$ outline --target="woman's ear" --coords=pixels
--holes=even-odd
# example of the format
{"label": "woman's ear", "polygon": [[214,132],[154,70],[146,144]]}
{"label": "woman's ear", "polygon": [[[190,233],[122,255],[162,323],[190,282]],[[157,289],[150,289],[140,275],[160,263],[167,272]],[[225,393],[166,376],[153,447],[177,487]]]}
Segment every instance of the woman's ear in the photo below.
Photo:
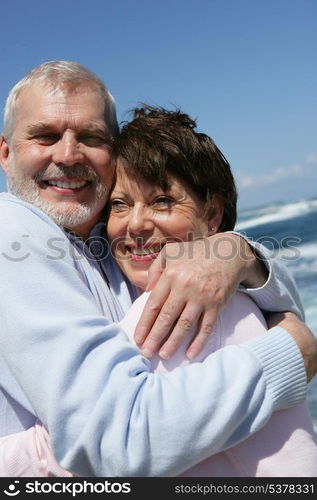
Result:
{"label": "woman's ear", "polygon": [[210,206],[208,220],[208,235],[210,236],[213,234],[217,233],[221,224],[223,219],[224,209],[224,201],[222,197],[218,194],[214,194]]}

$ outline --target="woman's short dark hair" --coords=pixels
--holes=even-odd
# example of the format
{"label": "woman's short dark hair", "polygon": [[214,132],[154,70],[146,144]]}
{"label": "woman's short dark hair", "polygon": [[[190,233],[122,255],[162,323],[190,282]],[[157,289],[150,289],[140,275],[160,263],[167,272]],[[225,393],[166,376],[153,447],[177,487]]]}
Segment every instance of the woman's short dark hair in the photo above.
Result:
{"label": "woman's short dark hair", "polygon": [[121,133],[114,140],[112,153],[115,159],[121,158],[127,173],[160,186],[164,189],[168,189],[168,176],[173,175],[195,192],[205,205],[208,212],[212,208],[211,203],[214,194],[220,195],[224,203],[224,215],[219,231],[233,230],[236,220],[237,191],[229,163],[211,138],[205,134],[196,132],[196,122],[186,114],[179,110],[171,111],[161,108],[144,105],[133,110],[133,119],[122,126]]}

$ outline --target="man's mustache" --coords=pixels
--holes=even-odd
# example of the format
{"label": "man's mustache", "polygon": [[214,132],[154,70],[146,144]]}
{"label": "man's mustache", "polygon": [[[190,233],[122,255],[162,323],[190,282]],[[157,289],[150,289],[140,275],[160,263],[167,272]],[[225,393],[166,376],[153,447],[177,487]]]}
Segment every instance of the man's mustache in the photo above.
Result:
{"label": "man's mustache", "polygon": [[99,181],[99,177],[95,171],[95,170],[88,166],[84,165],[63,166],[51,165],[47,169],[43,171],[38,173],[34,178],[35,182],[43,182],[51,179],[64,178],[82,178],[88,181],[97,182]]}

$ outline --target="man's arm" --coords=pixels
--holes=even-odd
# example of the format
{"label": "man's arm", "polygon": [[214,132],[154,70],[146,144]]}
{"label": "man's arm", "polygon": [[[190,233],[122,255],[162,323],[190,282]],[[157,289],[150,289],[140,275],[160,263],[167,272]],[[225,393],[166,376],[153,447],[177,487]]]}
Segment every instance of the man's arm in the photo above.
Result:
{"label": "man's arm", "polygon": [[240,290],[249,295],[261,309],[275,311],[291,311],[303,318],[304,314],[298,292],[291,276],[280,260],[271,258],[270,252],[263,246],[251,241],[237,233],[228,232],[215,234],[209,238],[192,242],[167,244],[150,268],[148,289],[152,291],[136,328],[135,340],[141,348],[144,355],[151,357],[160,346],[160,357],[167,359],[173,355],[188,333],[197,325],[197,333],[187,352],[188,358],[193,358],[201,351],[213,329],[219,311],[228,301],[240,285]]}
{"label": "man's arm", "polygon": [[300,347],[304,362],[307,374],[307,381],[310,382],[313,377],[317,372],[317,362],[316,353],[317,339],[308,326],[299,319],[294,313],[288,311],[281,313],[270,313],[266,315],[267,324],[269,328],[273,328],[277,326],[283,328],[289,332]]}
{"label": "man's arm", "polygon": [[[6,238],[1,240],[0,255],[2,283],[0,310],[0,339],[3,356],[38,417],[47,428],[52,440],[54,453],[63,467],[79,475],[96,476],[154,476],[177,475],[208,456],[237,443],[264,425],[274,410],[290,406],[303,399],[306,392],[306,376],[302,358],[295,342],[285,331],[278,329],[263,337],[239,346],[231,346],[210,356],[204,363],[196,363],[167,375],[151,374],[149,363],[129,341],[124,333],[114,324],[101,315],[93,295],[86,287],[69,253],[58,259],[47,259],[45,243],[57,233],[46,220],[31,214],[26,217],[24,208],[17,205],[6,211],[3,205],[0,211],[0,227]],[[26,235],[23,251],[29,257],[19,261],[8,261],[7,255],[14,242],[21,241],[22,235]]]}
{"label": "man's arm", "polygon": [[[50,477],[72,476],[72,474],[60,467],[53,454],[48,433],[43,425],[38,422],[34,426],[25,431],[0,438],[0,470],[3,476],[17,477],[23,476]],[[297,316],[292,313],[270,313],[267,317],[267,321],[270,326],[280,326],[298,336],[304,345],[304,357],[305,363],[310,371],[308,375],[309,380],[313,374],[312,369],[316,372],[316,364],[317,360],[313,357],[312,362],[308,361],[314,351],[316,352],[316,342],[309,329],[304,323],[299,320]],[[123,321],[120,323],[128,334],[130,339],[134,329],[135,317],[142,311],[144,300],[140,303],[136,302]],[[183,357],[181,353],[179,358],[175,357],[170,361],[174,364],[170,366],[166,369],[169,371],[182,363]],[[299,418],[302,418],[301,422],[305,423],[305,417],[299,412]],[[280,467],[278,457],[274,464]],[[243,330],[243,323],[239,322],[240,326]],[[307,445],[311,450],[310,440]],[[247,334],[253,334],[251,329]],[[286,426],[289,422],[286,416]],[[238,450],[235,446],[233,450]],[[253,323],[254,328],[256,324]]]}
{"label": "man's arm", "polygon": [[[243,238],[251,249],[254,259],[248,254],[250,258],[249,265],[248,278],[240,284],[240,290],[251,297],[263,311],[281,312],[288,311],[294,313],[300,319],[304,321],[305,317],[304,309],[294,279],[280,258],[276,257],[273,252],[263,245],[239,233],[232,233]],[[266,276],[264,280],[261,279],[261,273],[259,266]]]}

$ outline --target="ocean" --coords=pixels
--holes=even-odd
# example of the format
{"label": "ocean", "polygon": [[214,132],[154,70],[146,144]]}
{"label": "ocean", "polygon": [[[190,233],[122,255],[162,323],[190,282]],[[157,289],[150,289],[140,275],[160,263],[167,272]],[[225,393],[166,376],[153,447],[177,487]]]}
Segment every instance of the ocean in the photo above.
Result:
{"label": "ocean", "polygon": [[[307,324],[317,337],[317,198],[303,199],[290,203],[276,203],[252,209],[241,211],[235,229],[262,243],[270,249],[273,253],[281,258],[293,276],[298,287],[304,308]],[[317,435],[317,374],[310,383],[308,390],[308,407],[314,423],[314,427]]]}

